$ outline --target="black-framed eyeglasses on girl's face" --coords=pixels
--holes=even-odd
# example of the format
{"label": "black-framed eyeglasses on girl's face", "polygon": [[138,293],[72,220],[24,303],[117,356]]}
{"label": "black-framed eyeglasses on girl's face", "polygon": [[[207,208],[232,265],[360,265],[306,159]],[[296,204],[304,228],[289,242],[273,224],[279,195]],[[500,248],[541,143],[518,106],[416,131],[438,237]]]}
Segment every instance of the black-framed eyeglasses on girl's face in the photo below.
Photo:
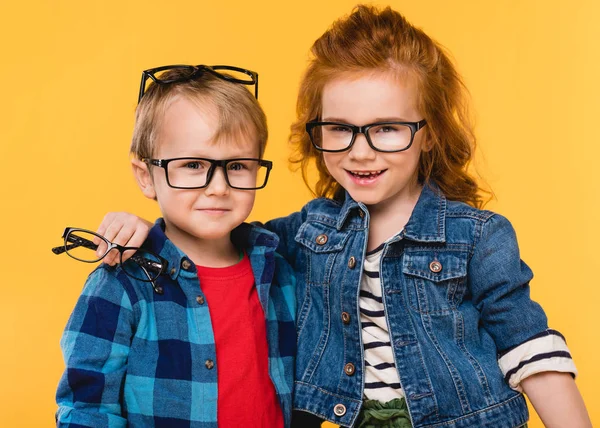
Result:
{"label": "black-framed eyeglasses on girl's face", "polygon": [[239,158],[220,160],[192,157],[181,157],[183,158],[159,159],[141,159],[147,164],[163,168],[165,172],[167,184],[172,188],[181,189],[200,189],[208,186],[217,167],[222,167],[226,182],[232,189],[249,190],[261,189],[266,186],[272,166],[272,161],[254,158]]}
{"label": "black-framed eyeglasses on girl's face", "polygon": [[405,151],[411,147],[416,133],[428,123],[424,119],[417,122],[393,121],[378,122],[361,126],[357,126],[339,122],[323,122],[315,120],[306,123],[306,130],[314,147],[318,150],[324,152],[342,152],[350,149],[356,140],[357,134],[363,134],[371,148],[375,151],[389,153]]}
{"label": "black-framed eyeglasses on girl's face", "polygon": [[[153,287],[156,289],[154,282],[162,273],[166,272],[168,265],[168,261],[153,252],[137,247],[124,247],[109,241],[103,236],[89,230],[77,228],[67,227],[63,233],[64,245],[52,248],[53,253],[57,255],[64,253],[77,260],[88,263],[92,263],[100,261],[111,251],[115,249],[120,252],[120,262],[125,273],[129,276],[137,280],[153,283]],[[100,256],[96,252],[101,243],[105,243],[105,249]],[[123,263],[124,258],[131,260],[134,263]]]}
{"label": "black-framed eyeglasses on girl's face", "polygon": [[221,65],[215,65],[211,66],[205,65],[168,65],[145,70],[143,71],[141,81],[138,100],[138,104],[145,94],[149,80],[162,85],[188,81],[196,79],[206,72],[226,81],[243,85],[254,86],[254,94],[256,99],[258,99],[258,73],[253,71],[233,66]]}

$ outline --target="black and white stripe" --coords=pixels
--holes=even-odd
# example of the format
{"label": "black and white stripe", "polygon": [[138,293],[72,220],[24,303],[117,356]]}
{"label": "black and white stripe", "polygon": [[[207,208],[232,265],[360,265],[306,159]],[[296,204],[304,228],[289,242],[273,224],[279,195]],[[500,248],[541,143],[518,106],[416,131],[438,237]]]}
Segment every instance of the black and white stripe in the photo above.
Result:
{"label": "black and white stripe", "polygon": [[385,402],[404,396],[394,361],[383,303],[379,271],[379,267],[383,244],[376,249],[368,253],[364,263],[359,302],[365,360],[365,384],[364,395],[369,399]]}
{"label": "black and white stripe", "polygon": [[564,338],[560,333],[554,330],[549,329],[537,335],[536,335],[519,345],[501,353],[499,357],[499,365],[505,377],[505,381],[514,389],[522,391],[520,384],[522,380],[534,374],[547,371],[567,372],[576,377],[577,371]]}

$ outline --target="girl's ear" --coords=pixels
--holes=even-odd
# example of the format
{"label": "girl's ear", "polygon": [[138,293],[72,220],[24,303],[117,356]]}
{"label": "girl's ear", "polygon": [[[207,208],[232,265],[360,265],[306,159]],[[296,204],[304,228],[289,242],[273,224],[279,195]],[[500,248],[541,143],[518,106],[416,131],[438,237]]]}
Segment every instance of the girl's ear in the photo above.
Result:
{"label": "girl's ear", "polygon": [[138,185],[145,196],[150,199],[156,200],[156,192],[154,188],[153,180],[151,175],[147,164],[136,158],[132,158],[131,163],[133,172],[136,179]]}
{"label": "girl's ear", "polygon": [[421,130],[424,131],[424,134],[421,146],[421,150],[424,152],[429,152],[433,147],[433,142],[426,127]]}

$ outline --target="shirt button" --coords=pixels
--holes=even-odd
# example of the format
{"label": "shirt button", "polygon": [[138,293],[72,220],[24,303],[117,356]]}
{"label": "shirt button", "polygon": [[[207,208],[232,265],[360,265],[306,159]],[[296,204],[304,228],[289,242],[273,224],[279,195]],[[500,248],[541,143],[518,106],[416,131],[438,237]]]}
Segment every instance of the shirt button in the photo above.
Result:
{"label": "shirt button", "polygon": [[328,240],[328,239],[327,235],[323,234],[321,234],[316,237],[316,243],[319,245],[324,245]]}
{"label": "shirt button", "polygon": [[199,295],[200,296],[197,296],[196,300],[199,305],[203,305],[205,302],[205,300],[203,296]]}
{"label": "shirt button", "polygon": [[342,312],[341,317],[344,324],[348,325],[350,322],[350,318],[351,320],[350,314],[346,312]]}
{"label": "shirt button", "polygon": [[176,273],[176,269],[173,267],[172,269],[171,267],[170,274],[170,275],[174,275]]}
{"label": "shirt button", "polygon": [[346,411],[346,407],[342,404],[336,404],[334,407],[334,414],[339,417],[341,417],[345,415]]}
{"label": "shirt button", "polygon": [[348,267],[353,270],[356,264],[356,260],[354,256],[351,256],[348,261]]}
{"label": "shirt button", "polygon": [[432,272],[437,273],[441,271],[442,269],[442,265],[439,261],[435,260],[429,264],[429,268]]}
{"label": "shirt button", "polygon": [[355,372],[355,366],[351,363],[347,363],[344,367],[344,371],[348,376],[352,376]]}
{"label": "shirt button", "polygon": [[214,367],[214,362],[212,360],[208,359],[209,360],[206,360],[205,364],[206,368],[210,370],[211,369]]}
{"label": "shirt button", "polygon": [[187,259],[184,259],[181,264],[182,268],[186,270],[190,268],[191,264]]}

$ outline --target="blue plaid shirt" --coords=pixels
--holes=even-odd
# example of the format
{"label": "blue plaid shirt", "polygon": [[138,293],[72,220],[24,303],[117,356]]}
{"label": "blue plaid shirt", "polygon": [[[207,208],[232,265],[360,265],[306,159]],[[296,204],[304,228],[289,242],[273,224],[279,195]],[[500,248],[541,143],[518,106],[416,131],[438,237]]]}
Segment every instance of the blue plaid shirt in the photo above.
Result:
{"label": "blue plaid shirt", "polygon": [[[89,277],[66,327],[61,342],[66,368],[57,389],[57,427],[217,427],[217,360],[212,326],[208,307],[204,300],[194,264],[164,234],[164,221],[158,219],[143,246],[169,260],[168,272],[155,282],[165,291],[162,295],[155,293],[149,283],[135,280],[126,275],[120,266],[112,267],[102,264]],[[293,377],[296,340],[295,319],[294,275],[288,264],[275,252],[278,242],[277,236],[257,226],[243,224],[232,232],[232,241],[247,252],[253,270],[258,296],[265,313],[269,354],[269,372],[277,393],[287,428],[291,421]]]}

